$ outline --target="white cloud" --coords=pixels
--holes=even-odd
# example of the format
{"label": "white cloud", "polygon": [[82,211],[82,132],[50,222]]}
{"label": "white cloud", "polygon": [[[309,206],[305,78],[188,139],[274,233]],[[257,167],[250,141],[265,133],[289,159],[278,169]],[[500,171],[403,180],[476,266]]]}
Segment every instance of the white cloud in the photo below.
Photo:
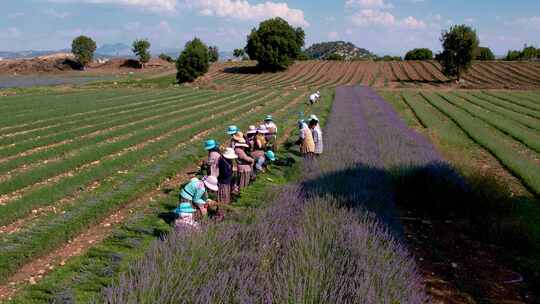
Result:
{"label": "white cloud", "polygon": [[175,12],[177,7],[177,0],[49,0],[49,2],[62,3],[78,3],[101,4],[109,4],[127,6],[131,6],[149,10],[157,12]]}
{"label": "white cloud", "polygon": [[333,32],[328,32],[327,35],[328,38],[332,40],[335,40],[339,38],[339,36],[338,32],[332,31]]}
{"label": "white cloud", "polygon": [[43,12],[47,15],[54,18],[60,19],[64,19],[71,16],[72,14],[69,12],[63,12],[57,11],[53,9],[47,9]]}
{"label": "white cloud", "polygon": [[470,24],[475,22],[475,19],[473,18],[466,18],[464,19],[465,23],[466,23]]}
{"label": "white cloud", "polygon": [[386,9],[393,8],[393,6],[394,5],[385,3],[384,0],[347,0],[346,3],[346,7],[358,7],[368,9]]}
{"label": "white cloud", "polygon": [[266,2],[257,4],[251,4],[246,0],[185,0],[186,5],[190,8],[195,9],[200,14],[206,16],[215,16],[241,20],[253,20],[258,21],[274,17],[280,17],[286,20],[290,23],[296,26],[302,26],[306,27],[310,25],[305,19],[303,10],[289,8],[287,3]]}
{"label": "white cloud", "polygon": [[351,21],[355,24],[359,26],[371,26],[369,25],[381,26],[389,28],[399,28],[415,30],[422,29],[426,28],[426,23],[411,16],[405,18],[401,20],[397,19],[394,15],[388,12],[379,10],[368,9],[364,9],[357,12],[351,17]]}

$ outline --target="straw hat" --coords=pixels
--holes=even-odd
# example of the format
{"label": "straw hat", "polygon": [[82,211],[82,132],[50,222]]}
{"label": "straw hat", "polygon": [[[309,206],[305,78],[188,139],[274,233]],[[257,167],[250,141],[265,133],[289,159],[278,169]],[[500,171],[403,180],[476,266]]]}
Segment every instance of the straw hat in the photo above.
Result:
{"label": "straw hat", "polygon": [[253,125],[250,125],[248,128],[247,132],[245,133],[249,134],[253,134],[257,132],[257,128]]}
{"label": "straw hat", "polygon": [[232,148],[228,147],[230,148],[226,148],[223,154],[223,158],[224,157],[227,159],[237,159],[238,157]]}
{"label": "straw hat", "polygon": [[245,140],[243,136],[243,133],[239,131],[237,131],[233,136],[232,138],[236,141],[238,142],[242,142],[245,143]]}
{"label": "straw hat", "polygon": [[317,116],[313,114],[309,116],[309,121],[314,121],[319,122],[319,120]]}
{"label": "straw hat", "polygon": [[236,134],[239,130],[237,126],[233,125],[232,125],[228,127],[227,134],[231,135]]}
{"label": "straw hat", "polygon": [[217,147],[218,145],[216,141],[212,139],[205,141],[204,145],[204,149],[207,150],[211,150]]}
{"label": "straw hat", "polygon": [[205,176],[202,180],[207,188],[213,191],[218,191],[218,181],[216,177],[212,176]]}

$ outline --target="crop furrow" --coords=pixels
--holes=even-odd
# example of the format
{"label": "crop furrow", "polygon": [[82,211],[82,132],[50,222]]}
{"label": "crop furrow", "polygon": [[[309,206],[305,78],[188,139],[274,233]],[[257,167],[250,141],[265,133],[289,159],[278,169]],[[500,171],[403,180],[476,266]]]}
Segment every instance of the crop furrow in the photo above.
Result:
{"label": "crop furrow", "polygon": [[500,97],[496,97],[484,94],[485,95],[480,95],[473,92],[471,94],[490,103],[506,109],[517,113],[531,117],[531,118],[540,119],[540,113],[536,113],[536,111],[534,111],[504,99]]}

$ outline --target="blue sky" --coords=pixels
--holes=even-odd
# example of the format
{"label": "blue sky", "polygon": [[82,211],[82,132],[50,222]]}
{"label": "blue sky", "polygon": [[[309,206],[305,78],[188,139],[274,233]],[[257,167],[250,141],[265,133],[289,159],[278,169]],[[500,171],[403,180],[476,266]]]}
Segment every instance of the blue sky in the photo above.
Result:
{"label": "blue sky", "polygon": [[289,1],[277,0],[258,1],[254,0],[4,0],[0,12],[0,50],[7,51],[34,49],[39,50],[68,48],[72,39],[81,34],[92,36],[98,44],[122,42],[128,44],[137,38],[148,38],[155,49],[181,48],[186,41],[196,36],[225,51],[244,46],[246,34],[262,20],[270,17],[281,16],[294,25],[305,27],[307,46],[314,42],[333,40],[346,40],[379,54],[389,54],[402,55],[406,50],[416,47],[428,47],[438,51],[440,47],[439,38],[441,31],[453,24],[467,23],[477,29],[482,45],[491,47],[496,54],[503,54],[509,49],[521,48],[525,43],[540,46],[540,0],[505,1],[491,0],[355,0],[330,1],[298,0]]}

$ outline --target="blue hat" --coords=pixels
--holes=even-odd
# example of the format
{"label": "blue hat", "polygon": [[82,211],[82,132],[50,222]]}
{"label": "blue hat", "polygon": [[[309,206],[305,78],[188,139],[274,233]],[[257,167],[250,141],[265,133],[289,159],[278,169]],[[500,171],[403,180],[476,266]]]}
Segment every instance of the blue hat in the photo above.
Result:
{"label": "blue hat", "polygon": [[273,119],[272,115],[267,115],[265,119],[265,121],[272,121]]}
{"label": "blue hat", "polygon": [[227,134],[231,135],[236,134],[239,130],[237,126],[233,125],[232,125],[228,127]]}
{"label": "blue hat", "polygon": [[273,151],[270,150],[265,152],[265,156],[272,161],[275,161],[277,159]]}
{"label": "blue hat", "polygon": [[180,206],[175,209],[174,212],[178,214],[183,213],[194,213],[197,211],[192,207],[191,203],[181,203]]}
{"label": "blue hat", "polygon": [[298,126],[301,128],[304,124],[305,123],[303,119],[299,120],[298,121]]}
{"label": "blue hat", "polygon": [[218,144],[215,140],[211,139],[206,141],[205,141],[204,145],[204,149],[206,150],[210,150],[215,149],[218,145]]}

